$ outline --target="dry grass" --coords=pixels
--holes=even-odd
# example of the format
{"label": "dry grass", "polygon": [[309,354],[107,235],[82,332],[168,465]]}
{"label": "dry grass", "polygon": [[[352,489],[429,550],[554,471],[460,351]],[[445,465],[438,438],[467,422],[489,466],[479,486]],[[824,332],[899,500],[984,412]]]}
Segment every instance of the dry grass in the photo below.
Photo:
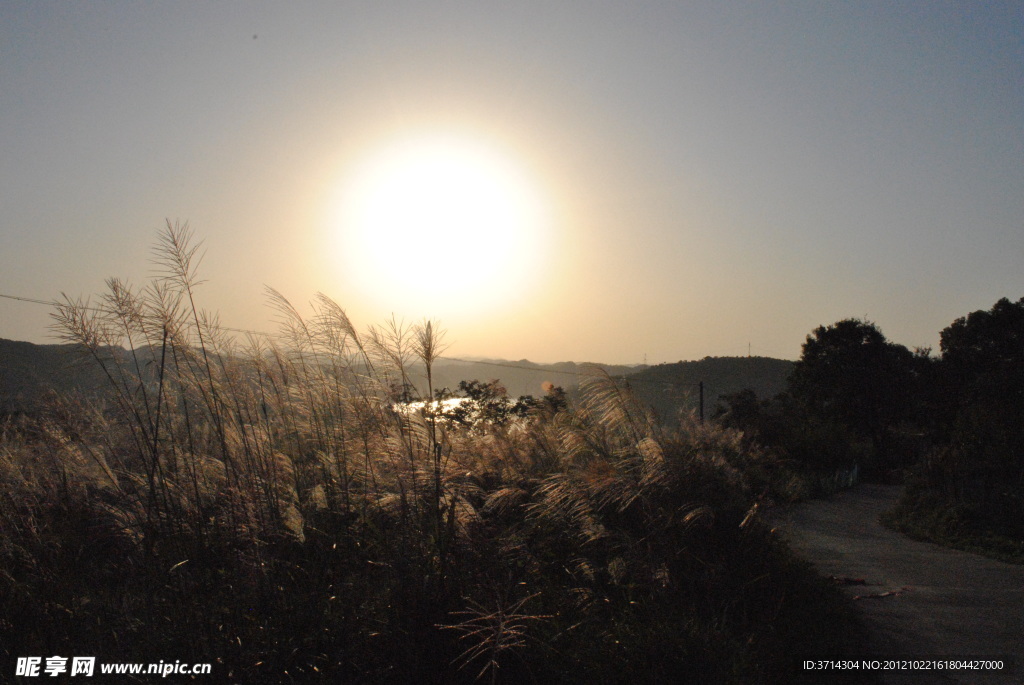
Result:
{"label": "dry grass", "polygon": [[[432,321],[408,328],[394,320],[360,335],[339,305],[319,294],[305,317],[282,294],[268,290],[281,329],[278,337],[235,340],[197,305],[199,251],[187,227],[168,225],[155,253],[160,276],[140,290],[112,279],[98,304],[68,299],[55,314],[57,328],[104,369],[112,389],[108,406],[57,405],[49,418],[30,425],[6,425],[0,445],[0,524],[5,532],[0,553],[0,642],[7,657],[35,654],[92,654],[114,661],[211,660],[222,680],[252,682],[499,682],[613,682],[641,667],[651,683],[698,671],[710,682],[770,682],[791,666],[778,653],[796,645],[777,642],[795,586],[811,577],[791,564],[782,545],[757,523],[756,503],[763,495],[785,488],[786,476],[771,459],[744,446],[738,434],[690,421],[671,428],[660,426],[623,386],[597,374],[588,380],[577,408],[555,412],[538,407],[526,419],[469,427],[434,416],[428,404],[412,412],[394,408],[413,388],[412,363],[426,370],[427,393],[432,394],[431,366],[444,348],[443,333]],[[800,641],[823,639],[805,630]]]}

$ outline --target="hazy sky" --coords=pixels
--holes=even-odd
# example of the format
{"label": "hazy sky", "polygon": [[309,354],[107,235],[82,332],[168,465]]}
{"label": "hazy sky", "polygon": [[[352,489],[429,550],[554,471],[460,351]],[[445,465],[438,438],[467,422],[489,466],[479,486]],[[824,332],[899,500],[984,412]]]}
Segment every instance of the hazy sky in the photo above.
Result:
{"label": "hazy sky", "polygon": [[[937,346],[938,332],[958,316],[1024,295],[1024,3],[974,2],[376,2],[3,2],[0,6],[0,294],[45,299],[98,293],[111,275],[142,285],[152,276],[149,252],[165,219],[188,221],[205,244],[201,301],[231,327],[271,329],[262,289],[267,283],[302,306],[319,290],[337,300],[361,326],[394,314],[409,321],[437,317],[449,331],[450,355],[639,363],[747,353],[794,359],[812,328],[848,317],[868,317],[892,340],[910,346]],[[410,280],[374,267],[343,217],[374,160],[406,139],[471,147],[507,171],[537,209],[523,235],[503,222],[508,212],[477,210],[479,236],[461,235],[443,255],[418,247]],[[46,308],[0,298],[0,337],[51,343]]]}

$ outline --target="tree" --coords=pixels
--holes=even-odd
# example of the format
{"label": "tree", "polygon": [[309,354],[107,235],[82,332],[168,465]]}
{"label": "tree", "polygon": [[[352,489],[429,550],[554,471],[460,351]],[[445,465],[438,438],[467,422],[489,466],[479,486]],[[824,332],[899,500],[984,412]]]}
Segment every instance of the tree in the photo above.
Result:
{"label": "tree", "polygon": [[979,310],[956,320],[941,333],[941,351],[940,376],[948,403],[948,410],[961,416],[972,407],[984,409],[1006,429],[1020,428],[1024,422],[1024,297],[1014,303],[1003,297],[989,311]]}
{"label": "tree", "polygon": [[470,427],[485,424],[493,426],[504,426],[518,418],[525,418],[539,403],[531,396],[523,396],[515,400],[509,397],[506,389],[497,378],[487,382],[476,380],[459,382],[459,395],[448,393],[447,389],[437,392],[435,399],[440,401],[461,396],[462,401],[450,407],[439,409],[439,416],[455,423]]}
{"label": "tree", "polygon": [[915,356],[904,346],[888,342],[875,324],[857,319],[846,319],[829,326],[818,327],[807,338],[789,381],[789,392],[808,414],[820,420],[837,422],[849,428],[853,433],[870,441],[875,458],[891,457],[890,448],[893,429],[910,415],[918,387]]}
{"label": "tree", "polygon": [[934,459],[932,472],[926,474],[926,487],[947,501],[963,508],[972,526],[1019,537],[1024,535],[1024,349],[1024,298],[1014,303],[1003,297],[989,311],[979,310],[956,320],[941,333],[941,357],[938,373],[940,388],[942,419],[938,436],[945,444]]}

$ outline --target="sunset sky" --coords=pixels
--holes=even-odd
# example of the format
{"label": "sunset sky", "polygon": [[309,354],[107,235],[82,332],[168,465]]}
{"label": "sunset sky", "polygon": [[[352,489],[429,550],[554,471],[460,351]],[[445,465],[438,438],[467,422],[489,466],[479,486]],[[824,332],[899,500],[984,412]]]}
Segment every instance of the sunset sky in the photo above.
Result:
{"label": "sunset sky", "polygon": [[[939,331],[958,317],[1024,295],[1024,3],[1018,2],[326,2],[4,2],[0,2],[0,294],[48,300],[97,294],[111,275],[142,286],[153,276],[150,251],[165,220],[188,222],[205,246],[200,300],[229,327],[272,330],[263,285],[273,286],[302,308],[319,290],[338,301],[361,327],[394,315],[412,323],[430,316],[448,329],[449,355],[635,363],[747,354],[794,359],[812,328],[848,317],[867,317],[896,343],[937,347]],[[53,343],[46,307],[0,297],[0,337]]]}

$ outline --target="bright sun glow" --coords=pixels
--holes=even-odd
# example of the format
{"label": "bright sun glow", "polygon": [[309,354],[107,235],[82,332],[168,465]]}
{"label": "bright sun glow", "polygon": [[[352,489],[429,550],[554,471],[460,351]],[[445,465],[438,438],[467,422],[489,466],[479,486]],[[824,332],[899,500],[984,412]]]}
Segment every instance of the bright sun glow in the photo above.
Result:
{"label": "bright sun glow", "polygon": [[358,286],[382,304],[431,316],[444,312],[468,312],[504,304],[525,291],[537,275],[546,229],[542,203],[525,175],[509,159],[483,145],[447,137],[402,142],[380,151],[360,166],[343,192],[340,210],[341,247],[348,276],[354,276]]}

